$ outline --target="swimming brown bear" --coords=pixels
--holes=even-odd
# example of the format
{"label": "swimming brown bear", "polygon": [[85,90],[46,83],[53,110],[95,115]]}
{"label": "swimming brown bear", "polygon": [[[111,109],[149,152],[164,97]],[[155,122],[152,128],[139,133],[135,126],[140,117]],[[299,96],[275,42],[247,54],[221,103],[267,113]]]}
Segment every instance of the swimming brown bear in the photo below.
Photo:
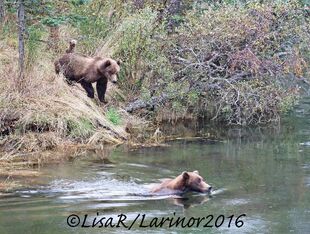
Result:
{"label": "swimming brown bear", "polygon": [[92,83],[96,82],[96,86],[98,97],[101,102],[105,102],[105,96],[107,85],[108,80],[114,83],[118,82],[117,81],[117,76],[120,70],[120,62],[114,60],[110,58],[94,57],[90,57],[78,54],[74,52],[76,43],[75,40],[72,44],[70,41],[70,47],[62,57],[55,61],[55,71],[58,75],[61,71],[66,78],[69,82],[74,81],[80,83],[87,93],[88,97],[94,98],[94,89]]}
{"label": "swimming brown bear", "polygon": [[212,188],[211,186],[207,184],[201,176],[200,176],[198,171],[188,172],[184,171],[182,174],[173,179],[166,179],[160,184],[153,188],[152,191],[154,193],[169,191],[171,191],[177,193],[184,193],[189,191],[193,191],[203,193],[210,193]]}

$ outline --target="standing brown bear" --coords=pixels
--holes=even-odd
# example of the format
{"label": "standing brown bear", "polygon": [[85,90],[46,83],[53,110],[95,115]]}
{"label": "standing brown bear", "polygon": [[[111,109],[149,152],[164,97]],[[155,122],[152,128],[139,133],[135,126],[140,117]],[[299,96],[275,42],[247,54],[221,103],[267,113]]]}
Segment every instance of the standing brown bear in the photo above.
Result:
{"label": "standing brown bear", "polygon": [[96,82],[96,86],[98,97],[101,102],[105,102],[105,96],[107,85],[108,80],[114,83],[118,82],[117,81],[117,76],[120,70],[120,62],[114,60],[110,58],[94,57],[90,57],[78,54],[74,52],[76,41],[72,43],[70,41],[70,47],[62,57],[55,61],[55,71],[58,75],[61,71],[66,78],[69,82],[74,81],[80,83],[82,87],[86,90],[88,97],[94,98],[94,89],[92,83]]}

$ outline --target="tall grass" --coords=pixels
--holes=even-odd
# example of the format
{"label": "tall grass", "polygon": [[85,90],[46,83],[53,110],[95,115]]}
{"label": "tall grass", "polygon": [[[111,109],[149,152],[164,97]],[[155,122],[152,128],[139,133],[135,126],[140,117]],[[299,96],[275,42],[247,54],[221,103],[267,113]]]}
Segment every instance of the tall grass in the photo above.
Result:
{"label": "tall grass", "polygon": [[40,45],[43,34],[44,36],[44,31],[41,27],[35,26],[31,26],[27,28],[28,36],[26,43],[26,51],[27,49],[26,58],[26,66],[28,70],[31,69],[32,66],[35,65],[36,60],[39,56],[39,54],[41,51],[42,46]]}
{"label": "tall grass", "polygon": [[116,125],[106,117],[106,107],[98,105],[95,100],[88,98],[85,92],[78,84],[74,86],[68,86],[61,75],[56,77],[53,66],[53,55],[42,49],[35,59],[35,64],[29,72],[24,82],[24,88],[23,92],[18,92],[15,88],[15,80],[17,76],[17,54],[16,49],[0,43],[0,47],[2,51],[0,57],[0,72],[2,81],[0,85],[0,130],[5,128],[11,122],[11,134],[9,135],[0,137],[4,141],[2,150],[18,152],[31,152],[48,149],[70,142],[76,142],[87,143],[93,141],[96,135],[96,143],[119,143],[127,138],[127,134],[120,122]]}

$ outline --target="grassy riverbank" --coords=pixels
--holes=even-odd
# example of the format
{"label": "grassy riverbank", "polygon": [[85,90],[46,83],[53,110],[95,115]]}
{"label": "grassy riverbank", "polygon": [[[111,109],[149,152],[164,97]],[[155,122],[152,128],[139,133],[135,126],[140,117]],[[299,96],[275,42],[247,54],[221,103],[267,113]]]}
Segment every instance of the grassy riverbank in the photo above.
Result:
{"label": "grassy riverbank", "polygon": [[[62,16],[44,16],[29,12],[26,47],[26,72],[24,80],[18,82],[18,44],[15,12],[16,8],[10,5],[6,20],[1,26],[0,47],[0,162],[32,161],[35,154],[40,162],[41,152],[52,152],[57,149],[75,145],[83,147],[100,148],[104,144],[111,144],[156,142],[163,137],[160,131],[160,122],[165,121],[171,122],[180,120],[195,121],[200,117],[216,123],[238,125],[256,125],[279,121],[281,114],[293,107],[300,94],[300,85],[308,84],[310,58],[309,51],[310,36],[309,19],[309,8],[299,1],[253,3],[217,4],[194,1],[175,6],[166,1],[144,1],[140,6],[134,1],[112,1],[104,4],[95,0],[61,7],[67,7]],[[107,106],[100,104],[97,99],[90,100],[79,85],[68,86],[63,78],[55,75],[53,61],[64,52],[71,38],[78,39],[77,51],[90,55],[109,56],[123,60],[118,86],[109,85]]]}

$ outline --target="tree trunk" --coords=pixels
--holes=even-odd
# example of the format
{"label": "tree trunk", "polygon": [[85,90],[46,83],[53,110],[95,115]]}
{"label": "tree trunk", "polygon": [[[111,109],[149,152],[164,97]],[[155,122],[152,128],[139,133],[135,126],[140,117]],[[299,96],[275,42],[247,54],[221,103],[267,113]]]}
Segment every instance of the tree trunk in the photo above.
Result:
{"label": "tree trunk", "polygon": [[24,0],[19,0],[18,3],[18,39],[19,63],[19,80],[17,81],[20,88],[20,85],[24,77],[25,59],[25,47],[24,43],[25,27],[25,13]]}
{"label": "tree trunk", "polygon": [[128,104],[126,108],[125,106],[125,110],[130,113],[140,109],[147,109],[152,110],[156,109],[156,107],[161,105],[169,101],[169,99],[168,95],[164,94],[161,94],[163,95],[153,97],[149,100],[147,101],[141,100],[143,99],[138,99]]}
{"label": "tree trunk", "polygon": [[0,0],[0,24],[4,22],[5,13],[4,0]]}

